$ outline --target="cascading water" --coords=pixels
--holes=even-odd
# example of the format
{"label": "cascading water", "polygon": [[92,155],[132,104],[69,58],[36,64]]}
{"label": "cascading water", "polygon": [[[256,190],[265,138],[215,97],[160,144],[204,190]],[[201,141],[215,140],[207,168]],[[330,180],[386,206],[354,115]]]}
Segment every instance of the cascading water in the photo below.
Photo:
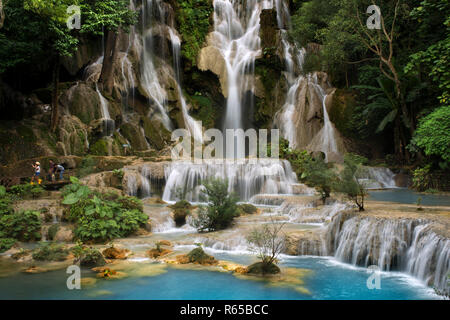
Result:
{"label": "cascading water", "polygon": [[326,100],[328,96],[324,91],[322,87],[318,83],[317,74],[313,74],[312,76],[308,74],[308,78],[312,78],[314,80],[310,82],[317,91],[318,96],[322,99],[322,108],[324,124],[322,129],[317,134],[313,139],[310,144],[311,146],[315,146],[326,155],[325,161],[328,161],[331,154],[335,155],[339,154],[336,138],[336,131],[333,126],[329,118],[327,109],[326,104]]}
{"label": "cascading water", "polygon": [[201,164],[196,164],[181,162],[175,162],[168,165],[165,170],[166,180],[166,184],[163,196],[163,200],[168,201],[175,201],[179,188],[188,201],[200,201],[201,185],[201,181],[210,178],[216,178],[227,179],[229,183],[229,191],[235,191],[243,201],[249,199],[254,195],[259,193],[276,194],[280,193],[287,194],[292,193],[293,185],[298,181],[294,172],[293,172],[289,162],[285,160],[261,159],[255,163],[242,163],[242,164],[226,161],[221,164],[205,161]]}
{"label": "cascading water", "polygon": [[111,119],[109,111],[109,104],[108,102],[100,92],[96,83],[96,91],[99,97],[103,122],[103,132],[104,136],[111,136],[113,133],[115,129],[115,124],[114,120]]}
{"label": "cascading water", "polygon": [[172,45],[173,56],[175,77],[177,82],[178,90],[181,106],[182,112],[186,127],[194,139],[202,143],[202,129],[198,122],[195,121],[188,113],[186,101],[182,92],[181,84],[180,67],[180,57],[181,43],[180,39],[172,28],[169,28],[169,32]]}
{"label": "cascading water", "polygon": [[243,96],[244,92],[254,89],[253,77],[246,77],[247,74],[253,75],[254,69],[255,58],[261,53],[259,33],[260,25],[260,16],[262,9],[273,8],[273,1],[266,1],[246,0],[246,8],[242,9],[241,1],[233,0],[214,0],[214,31],[212,34],[213,42],[223,57],[225,62],[227,74],[227,102],[224,127],[226,129],[236,129],[243,128],[242,113],[243,113],[242,104]]}
{"label": "cascading water", "polygon": [[171,131],[173,128],[172,122],[168,116],[166,108],[167,94],[160,82],[158,74],[154,64],[155,50],[153,42],[153,37],[156,31],[162,32],[161,29],[167,27],[168,21],[157,21],[154,17],[155,13],[152,11],[156,10],[156,16],[164,19],[167,15],[165,11],[165,7],[160,0],[147,0],[142,3],[141,11],[142,19],[142,33],[140,41],[136,41],[136,45],[141,53],[141,73],[140,78],[143,89],[148,96],[156,105],[158,114],[153,115],[159,117],[166,129]]}

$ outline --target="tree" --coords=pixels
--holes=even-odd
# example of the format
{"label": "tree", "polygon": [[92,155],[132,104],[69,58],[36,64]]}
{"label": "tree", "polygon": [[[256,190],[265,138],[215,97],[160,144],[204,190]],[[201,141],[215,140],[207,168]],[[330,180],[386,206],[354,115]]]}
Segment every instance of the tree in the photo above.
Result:
{"label": "tree", "polygon": [[239,213],[237,206],[238,198],[232,193],[228,193],[228,181],[220,179],[213,179],[203,183],[204,188],[203,193],[202,200],[208,202],[208,207],[199,207],[199,211],[196,219],[193,220],[193,226],[197,228],[199,232],[207,232],[225,229],[230,226],[233,220]]}
{"label": "tree", "polygon": [[415,133],[412,143],[423,149],[427,156],[437,156],[447,163],[450,162],[450,106],[445,105],[438,108],[430,114],[420,120],[419,125]]}
{"label": "tree", "polygon": [[334,187],[335,190],[344,194],[352,201],[357,205],[359,211],[364,211],[364,201],[367,194],[367,191],[363,183],[358,180],[358,176],[362,169],[362,166],[354,156],[350,154],[346,154],[344,157],[344,168],[341,172],[337,181]]}
{"label": "tree", "polygon": [[304,164],[305,170],[301,176],[301,180],[302,179],[309,185],[314,187],[320,193],[322,202],[325,204],[326,203],[326,199],[330,197],[330,192],[331,194],[333,184],[336,178],[336,174],[334,172],[323,159],[319,158],[320,159],[311,159]]}
{"label": "tree", "polygon": [[78,40],[67,27],[66,23],[69,16],[66,9],[70,6],[78,3],[77,1],[69,0],[25,0],[23,5],[25,9],[33,12],[38,15],[46,26],[45,30],[47,41],[51,42],[51,51],[46,53],[51,56],[53,63],[52,81],[53,85],[52,96],[52,111],[51,124],[50,128],[53,133],[56,130],[59,119],[59,107],[58,103],[59,93],[59,85],[60,63],[61,57],[70,57],[75,52],[78,45]]}
{"label": "tree", "polygon": [[246,239],[250,246],[250,250],[256,253],[258,257],[261,261],[248,267],[248,273],[262,273],[263,275],[269,273],[279,273],[280,269],[275,264],[275,262],[280,253],[285,249],[285,236],[282,232],[285,223],[278,223],[272,219],[271,222],[267,223],[255,228],[247,235]]}
{"label": "tree", "polygon": [[102,85],[103,91],[110,95],[112,93],[114,64],[117,58],[118,48],[118,37],[120,29],[128,33],[129,26],[136,23],[137,14],[129,8],[129,0],[82,0],[81,6],[82,18],[82,24],[81,33],[87,33],[95,35],[104,35],[104,42],[103,63],[101,73],[98,82]]}

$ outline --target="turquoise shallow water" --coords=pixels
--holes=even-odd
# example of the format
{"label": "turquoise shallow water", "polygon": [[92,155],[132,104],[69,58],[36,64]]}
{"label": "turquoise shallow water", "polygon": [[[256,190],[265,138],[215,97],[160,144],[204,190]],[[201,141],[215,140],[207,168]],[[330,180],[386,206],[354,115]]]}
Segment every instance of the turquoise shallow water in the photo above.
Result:
{"label": "turquoise shallow water", "polygon": [[[365,284],[369,274],[365,269],[349,267],[326,258],[310,257],[290,257],[283,260],[282,266],[312,269],[313,273],[306,277],[304,286],[310,291],[311,295],[300,293],[292,288],[274,287],[268,287],[264,282],[244,280],[235,277],[229,273],[168,268],[166,273],[151,277],[131,277],[120,280],[101,280],[95,287],[79,290],[67,290],[66,285],[67,276],[63,270],[34,275],[24,274],[18,274],[12,277],[0,278],[0,299],[149,299],[153,300],[170,299],[186,299],[203,300],[226,299],[260,299],[264,300],[281,299],[291,300],[312,299],[432,299],[437,297],[432,294],[432,290],[404,275],[393,273],[381,273],[381,290],[369,290]],[[230,258],[231,255],[219,254],[220,258]]]}
{"label": "turquoise shallow water", "polygon": [[419,197],[422,198],[421,203],[422,205],[437,206],[450,206],[450,195],[434,194],[427,194],[415,192],[409,189],[405,188],[399,188],[397,189],[380,190],[374,191],[369,191],[370,198],[371,200],[392,202],[408,204],[416,204]]}

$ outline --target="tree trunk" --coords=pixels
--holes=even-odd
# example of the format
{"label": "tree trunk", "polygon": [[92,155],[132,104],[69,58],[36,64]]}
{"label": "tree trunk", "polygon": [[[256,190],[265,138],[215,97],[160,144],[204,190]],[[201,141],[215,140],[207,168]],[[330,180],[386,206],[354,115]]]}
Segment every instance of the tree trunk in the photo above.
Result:
{"label": "tree trunk", "polygon": [[53,77],[52,104],[51,126],[51,132],[55,132],[59,122],[59,108],[58,104],[59,92],[59,82],[60,64],[60,60],[58,56],[57,58],[54,67],[53,73]]}
{"label": "tree trunk", "polygon": [[114,73],[114,63],[116,59],[117,55],[118,38],[118,34],[113,31],[105,30],[104,32],[106,41],[103,62],[101,73],[98,81],[101,85],[103,91],[109,95],[111,95],[114,82],[113,71]]}

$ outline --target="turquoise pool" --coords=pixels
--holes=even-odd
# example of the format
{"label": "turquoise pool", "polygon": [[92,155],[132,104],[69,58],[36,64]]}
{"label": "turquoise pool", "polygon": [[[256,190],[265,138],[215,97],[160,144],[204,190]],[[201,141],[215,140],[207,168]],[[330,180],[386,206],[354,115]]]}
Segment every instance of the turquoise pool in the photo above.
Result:
{"label": "turquoise pool", "polygon": [[[149,299],[153,300],[174,299],[212,300],[219,299],[261,299],[266,300],[279,299],[292,300],[325,299],[431,299],[437,298],[431,289],[405,275],[397,273],[381,273],[381,289],[368,290],[366,283],[369,274],[366,269],[358,268],[338,263],[331,259],[316,257],[285,257],[282,262],[281,266],[288,267],[309,269],[313,271],[304,278],[304,287],[308,289],[309,294],[303,293],[288,287],[274,287],[260,281],[244,280],[225,272],[198,270],[190,270],[168,267],[164,273],[154,276],[131,277],[119,280],[99,280],[96,285],[79,290],[68,290],[66,286],[67,274],[62,270],[33,275],[25,274],[17,274],[11,277],[0,278],[0,299]],[[235,255],[225,253],[217,255],[219,259],[228,259]],[[90,270],[84,270],[82,274],[88,274]],[[140,263],[152,263],[148,261]]]}

